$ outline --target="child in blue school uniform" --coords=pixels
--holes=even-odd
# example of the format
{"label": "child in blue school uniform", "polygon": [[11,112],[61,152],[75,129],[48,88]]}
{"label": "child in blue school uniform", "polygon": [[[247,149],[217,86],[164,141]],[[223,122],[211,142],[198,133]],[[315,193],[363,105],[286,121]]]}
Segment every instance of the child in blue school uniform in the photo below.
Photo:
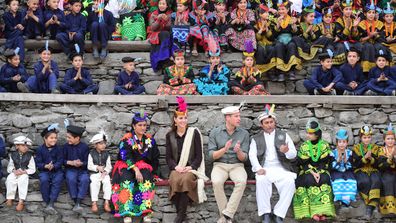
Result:
{"label": "child in blue school uniform", "polygon": [[122,58],[122,59],[124,71],[121,71],[118,75],[117,84],[114,89],[117,94],[128,95],[132,95],[141,94],[145,91],[145,87],[140,84],[140,80],[139,75],[135,70],[135,64],[136,60],[135,58],[127,57]]}
{"label": "child in blue school uniform", "polygon": [[83,54],[85,37],[86,27],[86,18],[81,13],[82,3],[78,0],[70,0],[69,4],[72,12],[65,16],[65,28],[60,32],[56,35],[56,39],[62,47],[64,52],[67,56],[71,55],[74,48],[73,45],[77,43]]}
{"label": "child in blue school uniform", "polygon": [[25,26],[24,33],[25,38],[41,40],[43,32],[44,26],[43,12],[42,11],[39,7],[39,0],[28,0],[27,3],[27,9],[24,15],[24,22]]}
{"label": "child in blue school uniform", "polygon": [[[93,46],[93,58],[99,58],[104,59],[107,55],[107,47],[108,41],[111,37],[111,36],[115,29],[115,20],[112,13],[104,8],[105,2],[99,0],[95,0],[91,10],[88,15],[87,22],[87,28],[90,32],[90,34]],[[98,49],[101,48],[100,56]]]}
{"label": "child in blue school uniform", "polygon": [[364,75],[362,66],[358,63],[360,59],[360,53],[356,48],[351,48],[346,54],[347,62],[342,65],[339,69],[342,74],[342,80],[336,84],[335,88],[341,93],[345,95],[363,95],[367,90],[367,80],[365,75]]}
{"label": "child in blue school uniform", "polygon": [[34,75],[29,77],[25,83],[18,83],[17,88],[22,92],[27,93],[31,92],[38,93],[60,93],[57,89],[57,79],[59,76],[59,69],[57,63],[53,60],[51,60],[51,53],[52,49],[48,45],[48,41],[46,41],[45,47],[39,48],[40,60],[34,64]]}
{"label": "child in blue school uniform", "polygon": [[303,83],[309,94],[314,95],[312,94],[319,95],[336,95],[335,85],[342,80],[342,76],[341,72],[332,66],[332,62],[333,52],[328,48],[327,51],[319,55],[320,63],[321,65],[314,69],[312,74],[310,78],[304,81]]}
{"label": "child in blue school uniform", "polygon": [[81,206],[81,202],[85,197],[88,191],[90,183],[90,177],[87,169],[87,165],[89,152],[88,144],[81,142],[81,138],[85,130],[84,128],[77,126],[72,125],[68,125],[68,121],[65,119],[65,125],[67,129],[67,143],[63,147],[64,156],[64,161],[66,180],[68,191],[71,198],[75,203],[73,210],[78,213],[82,213],[83,208]]}
{"label": "child in blue school uniform", "polygon": [[28,75],[26,71],[24,66],[20,63],[20,58],[18,54],[19,52],[19,48],[15,49],[17,50],[13,50],[9,49],[5,51],[4,56],[5,56],[7,61],[6,64],[1,67],[0,74],[0,92],[19,92],[17,85],[19,83],[23,83],[28,79]]}
{"label": "child in blue school uniform", "polygon": [[19,9],[19,0],[6,0],[7,7],[7,11],[3,13],[4,28],[4,32],[6,40],[5,49],[13,49],[20,48],[20,59],[23,63],[25,55],[24,49],[25,51],[23,33],[25,28],[23,24],[23,19],[24,15]]}
{"label": "child in blue school uniform", "polygon": [[61,30],[66,28],[65,17],[64,12],[60,9],[58,8],[59,2],[59,0],[48,0],[46,9],[44,12],[44,23],[46,31],[45,34],[45,38],[48,39],[55,39],[57,34],[61,31]]}
{"label": "child in blue school uniform", "polygon": [[395,68],[391,68],[386,64],[390,61],[390,57],[383,51],[380,49],[376,56],[376,66],[370,69],[369,74],[369,81],[367,86],[369,90],[367,93],[369,95],[396,95],[396,77]]}
{"label": "child in blue school uniform", "polygon": [[98,87],[93,81],[90,74],[89,69],[83,67],[83,56],[79,53],[74,53],[71,58],[73,67],[67,70],[64,77],[64,82],[60,84],[59,88],[63,93],[74,94],[96,94],[98,90]]}
{"label": "child in blue school uniform", "polygon": [[58,135],[58,123],[52,124],[47,127],[41,132],[44,142],[36,151],[36,157],[35,159],[36,165],[39,171],[40,186],[40,190],[42,195],[43,200],[46,204],[46,208],[44,210],[45,213],[50,214],[58,214],[54,207],[54,203],[57,199],[61,189],[62,183],[64,179],[64,174],[62,169],[63,163],[63,152],[62,148],[57,145]]}

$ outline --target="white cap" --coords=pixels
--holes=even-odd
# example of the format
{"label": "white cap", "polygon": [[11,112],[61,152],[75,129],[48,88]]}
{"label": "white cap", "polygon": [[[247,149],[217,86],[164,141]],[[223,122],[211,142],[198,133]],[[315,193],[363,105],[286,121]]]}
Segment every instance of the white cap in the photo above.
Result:
{"label": "white cap", "polygon": [[264,112],[258,116],[258,118],[259,122],[260,122],[265,119],[268,118],[274,118],[276,121],[276,115],[274,113],[270,112]]}
{"label": "white cap", "polygon": [[93,136],[91,140],[90,141],[91,144],[95,144],[103,141],[107,141],[107,137],[105,133],[106,132],[101,132]]}
{"label": "white cap", "polygon": [[14,144],[17,145],[26,145],[31,146],[32,144],[32,140],[25,136],[19,136],[14,139]]}
{"label": "white cap", "polygon": [[240,112],[240,111],[243,107],[245,102],[243,102],[245,101],[241,102],[239,106],[229,106],[222,109],[221,111],[224,115],[228,115]]}

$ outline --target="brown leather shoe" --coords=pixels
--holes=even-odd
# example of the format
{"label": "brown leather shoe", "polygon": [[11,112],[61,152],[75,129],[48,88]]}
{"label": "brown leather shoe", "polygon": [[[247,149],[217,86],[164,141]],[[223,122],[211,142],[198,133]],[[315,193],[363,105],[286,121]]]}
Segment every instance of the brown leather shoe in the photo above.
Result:
{"label": "brown leather shoe", "polygon": [[7,199],[6,204],[6,206],[11,207],[13,204],[13,200],[11,199]]}
{"label": "brown leather shoe", "polygon": [[18,202],[17,206],[16,207],[16,211],[22,211],[24,208],[24,203],[22,202]]}
{"label": "brown leather shoe", "polygon": [[104,203],[104,208],[105,212],[111,212],[111,210],[110,206],[109,201],[106,200]]}
{"label": "brown leather shoe", "polygon": [[98,211],[98,207],[96,202],[93,202],[91,207],[91,211],[94,213],[97,213]]}

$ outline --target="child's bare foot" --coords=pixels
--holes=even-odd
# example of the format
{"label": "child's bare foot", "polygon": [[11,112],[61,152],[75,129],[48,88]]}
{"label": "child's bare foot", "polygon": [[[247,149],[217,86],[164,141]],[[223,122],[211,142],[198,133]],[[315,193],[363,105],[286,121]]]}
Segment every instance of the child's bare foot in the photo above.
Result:
{"label": "child's bare foot", "polygon": [[104,208],[105,212],[111,212],[111,210],[110,205],[108,200],[105,200],[104,204]]}
{"label": "child's bare foot", "polygon": [[322,219],[321,218],[319,215],[315,215],[311,218],[314,220],[318,222]]}
{"label": "child's bare foot", "polygon": [[6,204],[6,206],[11,207],[13,204],[13,200],[11,199],[7,199]]}
{"label": "child's bare foot", "polygon": [[23,201],[19,201],[16,207],[16,211],[22,211],[24,208],[24,202]]}
{"label": "child's bare foot", "polygon": [[98,209],[97,202],[92,202],[91,210],[93,213],[97,213],[98,211]]}

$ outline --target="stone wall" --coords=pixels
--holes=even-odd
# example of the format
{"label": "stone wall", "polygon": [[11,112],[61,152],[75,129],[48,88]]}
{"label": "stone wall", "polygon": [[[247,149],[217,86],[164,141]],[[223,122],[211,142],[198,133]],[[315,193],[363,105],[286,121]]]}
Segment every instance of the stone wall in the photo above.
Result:
{"label": "stone wall", "polygon": [[[165,152],[165,135],[169,129],[172,112],[175,108],[174,101],[158,101],[148,100],[142,103],[133,103],[145,101],[148,96],[143,96],[144,98],[124,96],[112,96],[116,102],[125,99],[124,103],[101,103],[94,100],[90,102],[78,103],[79,97],[73,102],[38,102],[38,97],[42,100],[51,98],[55,101],[61,96],[24,94],[9,94],[0,99],[0,134],[5,138],[8,151],[12,150],[12,139],[21,133],[26,134],[34,141],[33,152],[42,142],[39,132],[49,124],[54,122],[63,123],[64,118],[68,118],[72,123],[85,126],[87,131],[85,141],[102,128],[109,134],[109,148],[114,162],[117,151],[117,143],[121,137],[129,128],[133,111],[138,111],[142,108],[149,113],[151,120],[149,132],[154,133],[161,152],[160,164],[163,177],[168,177],[168,171],[164,160]],[[317,117],[322,125],[324,139],[334,143],[334,132],[341,127],[346,128],[350,137],[349,144],[357,143],[358,130],[363,123],[371,124],[374,128],[374,141],[381,142],[382,136],[379,130],[385,128],[389,122],[396,122],[396,107],[393,102],[393,97],[365,97],[370,104],[356,105],[363,97],[356,97],[355,102],[348,103],[347,97],[335,97],[341,103],[329,103],[334,97],[310,97],[305,104],[299,100],[304,97],[295,97],[294,101],[286,96],[279,96],[276,112],[278,116],[278,126],[288,132],[297,146],[304,140],[305,136],[304,128],[307,120],[312,117]],[[91,213],[89,208],[90,202],[89,198],[84,200],[86,214],[78,216],[71,212],[72,203],[64,187],[56,206],[60,213],[56,216],[45,216],[42,212],[42,202],[37,177],[35,174],[30,181],[27,210],[21,213],[16,213],[12,210],[0,211],[1,222],[90,222],[119,222],[108,214],[95,215]],[[211,97],[191,97],[186,99],[189,104],[189,124],[200,129],[204,137],[205,148],[208,141],[208,134],[212,128],[224,122],[220,109],[227,105],[234,98],[225,97],[221,100],[216,100]],[[270,97],[246,97],[249,103],[242,113],[242,127],[246,128],[252,134],[258,132],[260,128],[256,119],[262,110],[266,101],[273,102],[277,96]],[[188,208],[190,222],[215,222],[218,216],[217,209],[211,186],[207,186],[208,202]],[[236,218],[236,222],[258,222],[255,200],[255,185],[248,185]],[[168,192],[167,186],[159,186],[157,192],[157,196],[154,207],[156,211],[153,222],[171,222],[175,215],[174,207],[169,203],[167,196]],[[362,202],[358,202],[355,208],[342,211],[334,222],[363,222],[364,208]],[[10,96],[17,97],[29,98],[30,102],[6,101]],[[376,213],[374,222],[395,222],[396,220],[382,218]],[[61,129],[59,143],[65,143],[65,130]],[[290,211],[286,222],[294,222]],[[227,194],[231,193],[232,186],[227,185]],[[7,166],[7,161],[3,159],[3,167]],[[207,169],[209,174],[211,167],[207,162]],[[84,96],[96,99],[101,96]],[[4,178],[0,185],[4,189]],[[323,103],[313,103],[316,101],[323,101]],[[274,189],[275,200],[277,195]]]}

